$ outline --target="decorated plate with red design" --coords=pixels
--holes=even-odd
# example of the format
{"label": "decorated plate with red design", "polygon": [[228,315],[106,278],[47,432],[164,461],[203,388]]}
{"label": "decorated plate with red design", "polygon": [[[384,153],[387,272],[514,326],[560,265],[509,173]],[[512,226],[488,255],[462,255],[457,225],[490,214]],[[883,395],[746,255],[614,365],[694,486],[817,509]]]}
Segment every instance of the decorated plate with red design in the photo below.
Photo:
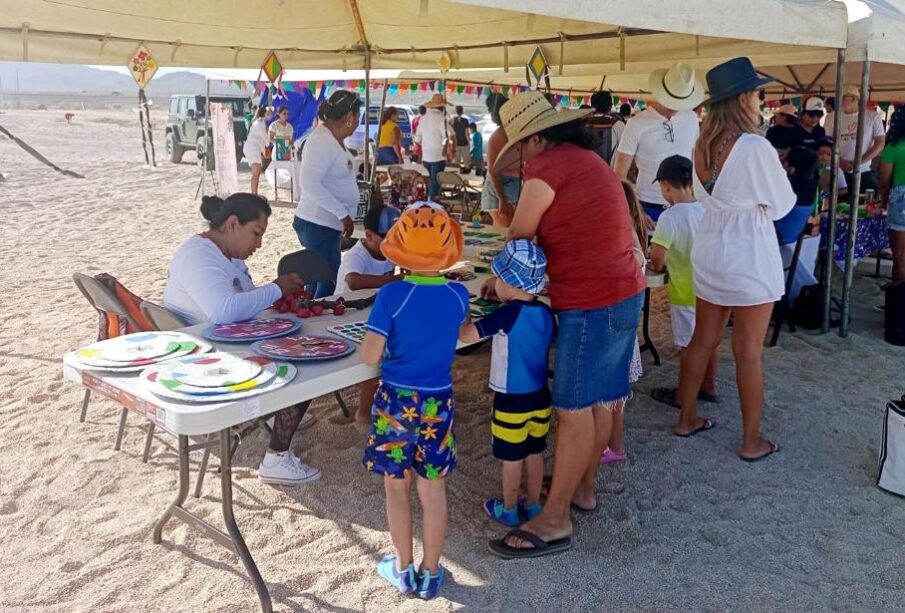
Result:
{"label": "decorated plate with red design", "polygon": [[333,359],[345,356],[354,352],[355,348],[347,342],[341,339],[322,336],[294,335],[280,338],[261,341],[252,344],[252,349],[256,352],[271,358],[298,361],[308,361]]}
{"label": "decorated plate with red design", "polygon": [[296,319],[274,318],[262,318],[228,324],[213,324],[203,329],[203,337],[220,342],[249,342],[282,336],[297,331],[301,326],[301,322]]}

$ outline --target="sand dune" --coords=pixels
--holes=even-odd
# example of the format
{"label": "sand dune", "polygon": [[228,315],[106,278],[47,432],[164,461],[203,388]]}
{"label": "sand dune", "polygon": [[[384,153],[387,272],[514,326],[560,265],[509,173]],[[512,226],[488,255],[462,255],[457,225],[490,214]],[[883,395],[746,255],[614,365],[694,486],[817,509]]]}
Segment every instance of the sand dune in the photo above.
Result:
{"label": "sand dune", "polygon": [[[280,611],[636,611],[714,611],[905,610],[901,565],[905,526],[905,502],[875,488],[877,448],[884,402],[902,394],[905,351],[882,342],[882,316],[869,310],[880,298],[880,281],[858,277],[852,336],[787,334],[766,354],[767,398],[764,431],[782,445],[782,453],[759,465],[747,465],[735,458],[740,423],[729,343],[723,343],[720,388],[726,402],[708,411],[718,428],[686,441],[670,435],[675,411],[648,398],[649,389],[676,381],[664,291],[655,292],[653,334],[666,360],[660,368],[649,364],[627,412],[629,463],[601,469],[600,512],[576,519],[577,545],[567,555],[533,561],[501,562],[487,553],[486,540],[503,532],[482,515],[481,502],[498,491],[497,467],[489,452],[488,351],[457,360],[455,371],[461,463],[449,481],[451,521],[445,559],[452,579],[440,598],[430,603],[399,597],[375,575],[374,563],[391,548],[383,514],[382,484],[358,467],[364,433],[341,421],[336,404],[323,399],[312,408],[319,422],[294,440],[297,452],[326,473],[318,484],[294,490],[259,484],[254,472],[267,441],[258,433],[245,439],[236,456],[235,496],[238,521]],[[178,522],[168,524],[162,547],[151,543],[152,524],[172,498],[177,476],[172,437],[158,435],[149,464],[140,463],[144,433],[137,417],[131,417],[121,452],[112,451],[119,409],[109,401],[92,400],[85,424],[77,422],[82,390],[61,380],[60,355],[93,339],[96,319],[70,280],[71,272],[111,272],[137,294],[160,300],[170,254],[181,241],[201,227],[194,195],[199,173],[191,163],[145,168],[136,118],[130,113],[78,112],[72,126],[57,112],[9,111],[0,115],[1,122],[61,165],[86,175],[86,180],[66,179],[34,161],[8,140],[0,140],[0,232],[0,527],[1,609],[5,611],[254,611],[258,603],[236,556]],[[289,210],[277,209],[261,251],[248,262],[256,279],[267,280],[281,254],[298,248]],[[209,472],[201,500],[190,499],[190,506],[219,526],[219,481]],[[157,135],[158,159],[164,158],[162,133]]]}

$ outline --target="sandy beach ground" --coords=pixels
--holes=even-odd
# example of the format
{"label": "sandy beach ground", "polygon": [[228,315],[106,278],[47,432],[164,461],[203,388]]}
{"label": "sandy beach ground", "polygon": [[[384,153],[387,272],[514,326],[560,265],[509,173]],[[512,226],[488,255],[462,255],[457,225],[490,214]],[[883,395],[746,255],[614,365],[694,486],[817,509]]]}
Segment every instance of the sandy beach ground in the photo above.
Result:
{"label": "sandy beach ground", "polygon": [[[784,334],[778,347],[765,351],[767,387],[764,432],[783,447],[779,455],[752,466],[736,459],[740,420],[729,342],[723,343],[720,382],[723,404],[705,409],[719,424],[714,430],[684,441],[671,435],[675,410],[650,400],[649,389],[676,381],[677,371],[663,289],[654,293],[653,334],[665,361],[655,368],[645,354],[645,373],[627,410],[628,463],[600,469],[600,512],[575,519],[576,546],[565,555],[531,561],[500,561],[488,553],[487,540],[504,532],[483,515],[481,501],[499,491],[498,467],[489,452],[488,350],[457,360],[454,375],[459,408],[460,469],[449,478],[450,526],[444,561],[452,576],[441,597],[429,603],[397,596],[373,571],[376,560],[391,549],[383,512],[382,484],[359,467],[364,434],[342,421],[336,403],[324,399],[312,407],[319,423],[294,439],[296,452],[325,472],[320,483],[292,490],[258,483],[255,470],[267,443],[260,433],[244,439],[235,459],[235,513],[279,611],[888,611],[905,610],[902,569],[905,540],[905,502],[875,488],[877,451],[885,402],[904,393],[905,351],[882,341],[882,315],[870,309],[882,300],[879,280],[857,276],[852,335],[843,341],[838,335]],[[92,399],[85,424],[77,422],[82,389],[61,379],[61,354],[94,340],[97,319],[71,281],[71,272],[111,272],[136,294],[160,301],[172,250],[202,225],[194,196],[199,174],[189,153],[181,166],[164,161],[162,132],[157,134],[159,168],[144,166],[136,117],[131,112],[79,112],[69,126],[60,111],[4,111],[0,122],[60,165],[86,175],[85,181],[63,177],[36,162],[10,141],[0,138],[0,251],[0,569],[0,608],[4,611],[255,611],[258,602],[236,556],[176,520],[167,525],[162,546],[151,544],[152,525],[173,496],[177,475],[172,436],[158,435],[149,464],[140,463],[144,435],[139,419],[131,415],[121,452],[112,449],[120,409],[108,400]],[[263,248],[248,262],[256,280],[270,280],[280,255],[298,248],[290,209],[276,209]],[[209,472],[201,500],[189,498],[191,508],[220,526],[218,479]]]}

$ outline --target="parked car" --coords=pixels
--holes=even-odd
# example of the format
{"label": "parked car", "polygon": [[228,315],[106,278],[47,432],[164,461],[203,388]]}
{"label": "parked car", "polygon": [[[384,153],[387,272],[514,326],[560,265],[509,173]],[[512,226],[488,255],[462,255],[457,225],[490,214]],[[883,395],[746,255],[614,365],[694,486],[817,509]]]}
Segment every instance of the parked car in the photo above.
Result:
{"label": "parked car", "polygon": [[[171,162],[180,163],[186,150],[196,150],[199,165],[204,161],[207,170],[213,170],[215,166],[214,157],[204,155],[212,141],[212,127],[208,125],[207,139],[205,136],[205,95],[172,95],[170,103],[168,121],[165,129],[166,151]],[[234,120],[233,127],[237,162],[241,160],[243,153],[243,146],[247,136],[247,128],[244,117],[249,99],[244,96],[218,95],[210,97],[210,102],[222,103],[231,106]]]}
{"label": "parked car", "polygon": [[[410,155],[412,142],[412,136],[411,121],[418,112],[417,107],[408,105],[393,105],[398,111],[398,117],[397,124],[402,133],[402,147],[404,155]],[[362,112],[359,125],[355,132],[345,140],[347,148],[354,150],[358,156],[361,156],[364,149],[365,116]],[[376,143],[379,121],[380,107],[372,105],[369,110],[369,138],[372,154],[376,149]]]}

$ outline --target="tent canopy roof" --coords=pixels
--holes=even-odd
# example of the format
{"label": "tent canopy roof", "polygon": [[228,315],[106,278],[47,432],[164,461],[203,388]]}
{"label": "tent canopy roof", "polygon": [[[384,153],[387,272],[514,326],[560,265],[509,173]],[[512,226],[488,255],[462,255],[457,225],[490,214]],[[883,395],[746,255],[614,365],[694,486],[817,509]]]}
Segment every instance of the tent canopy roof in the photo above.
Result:
{"label": "tent canopy roof", "polygon": [[[269,50],[276,49],[286,68],[364,68],[369,54],[372,68],[437,69],[441,62],[453,68],[483,68],[508,65],[521,73],[535,46],[540,43],[550,64],[602,64],[640,73],[645,63],[698,58],[704,61],[744,54],[761,55],[772,52],[794,53],[845,46],[847,16],[843,4],[832,0],[685,0],[680,4],[658,0],[520,0],[519,4],[506,0],[323,0],[316,2],[266,0],[247,4],[217,0],[146,0],[140,3],[123,0],[0,0],[0,59],[72,63],[124,65],[140,43],[145,43],[160,65],[223,68],[237,67],[258,68]],[[507,10],[516,5],[522,12]]]}

